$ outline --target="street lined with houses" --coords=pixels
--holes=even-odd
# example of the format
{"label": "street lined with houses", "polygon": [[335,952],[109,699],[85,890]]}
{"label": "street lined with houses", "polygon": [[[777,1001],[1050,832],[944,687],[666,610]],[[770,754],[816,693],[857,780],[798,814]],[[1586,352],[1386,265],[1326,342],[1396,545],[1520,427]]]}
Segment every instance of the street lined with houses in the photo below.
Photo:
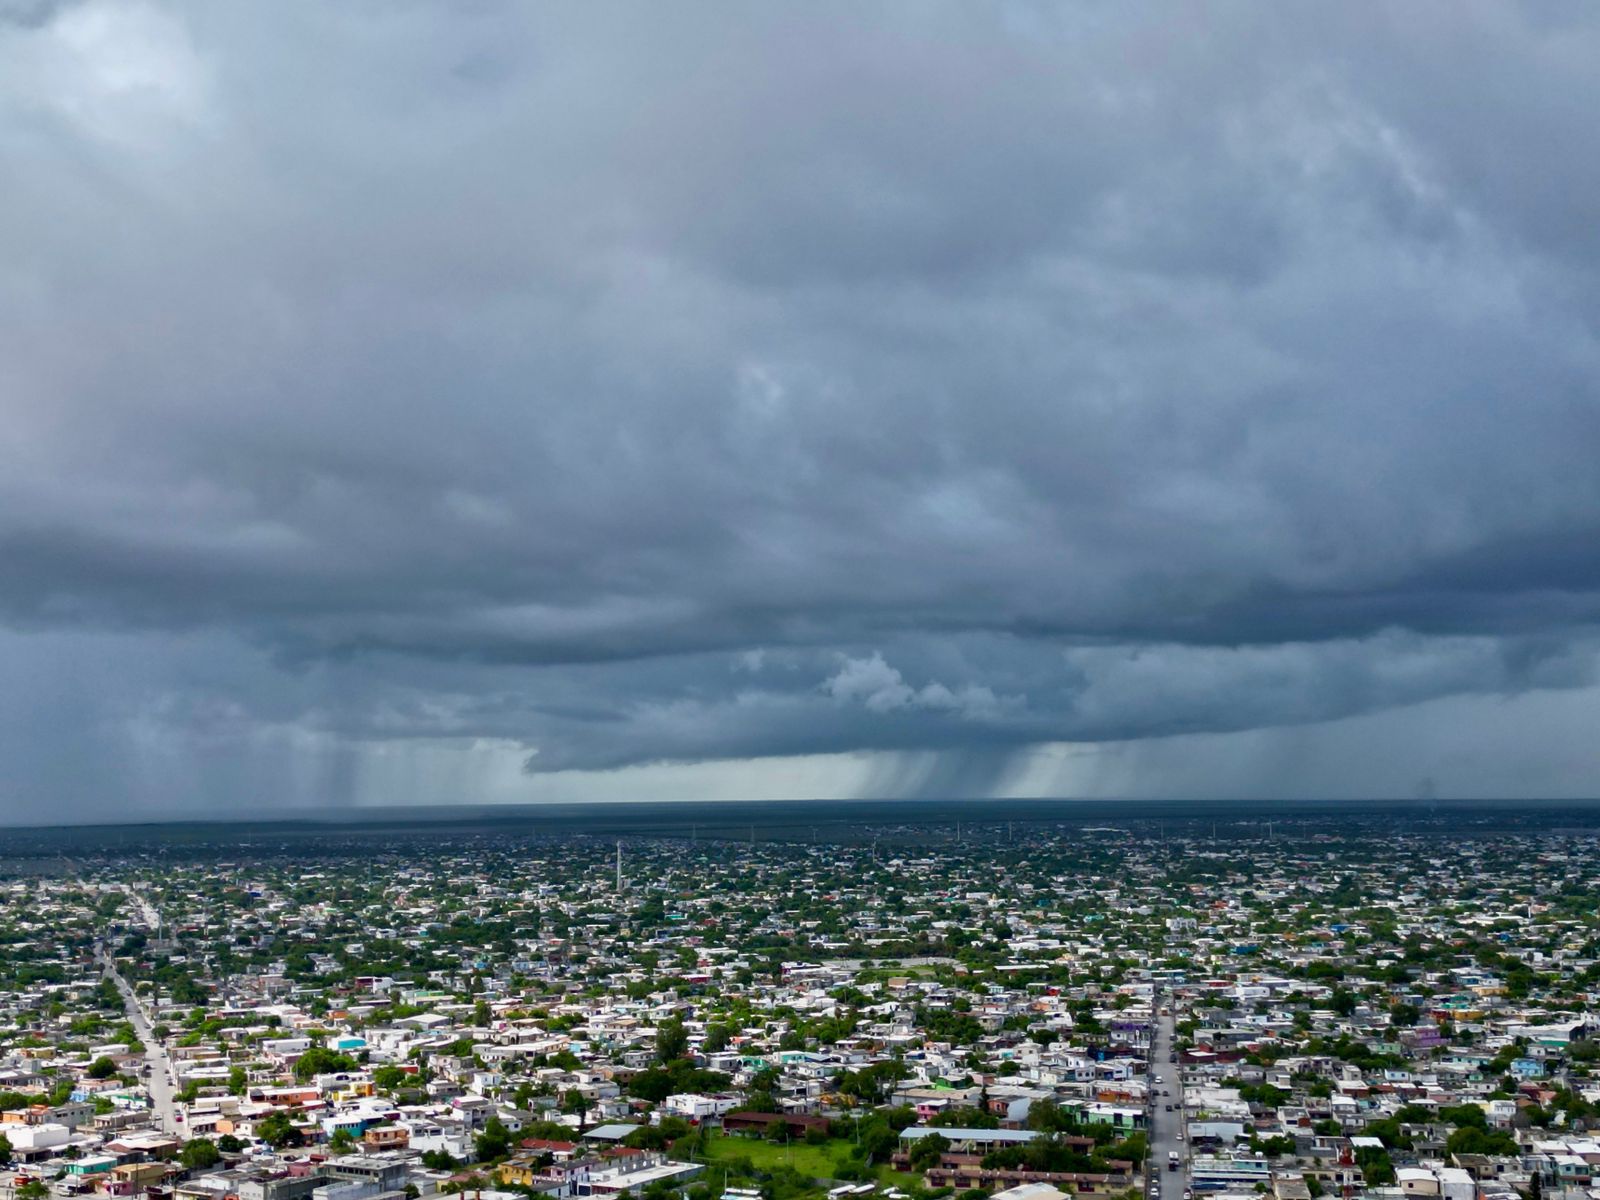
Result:
{"label": "street lined with houses", "polygon": [[76,855],[57,877],[28,862],[0,884],[0,1002],[10,1026],[0,1050],[0,1125],[11,1147],[10,1187],[201,1200],[313,1200],[251,1194],[263,1179],[311,1179],[350,1200],[384,1191],[524,1190],[553,1197],[633,1193],[703,1200],[753,1189],[767,1200],[934,1200],[948,1189],[967,1200],[1183,1200],[1225,1198],[1416,1200],[1588,1200],[1600,1162],[1600,1044],[1591,1012],[1600,978],[1600,860],[1593,836],[1500,834],[1455,840],[1308,825],[1293,844],[1168,824],[1150,832],[1015,833],[966,823],[961,840],[838,845],[635,839],[619,872],[614,842],[481,836],[375,848],[369,840],[245,858],[232,852]]}

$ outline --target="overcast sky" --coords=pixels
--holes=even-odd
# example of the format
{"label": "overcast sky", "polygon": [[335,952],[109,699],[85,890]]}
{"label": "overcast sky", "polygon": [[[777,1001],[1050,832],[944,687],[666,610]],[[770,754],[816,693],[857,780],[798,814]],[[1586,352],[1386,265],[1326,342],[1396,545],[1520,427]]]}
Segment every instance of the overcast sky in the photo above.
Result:
{"label": "overcast sky", "polygon": [[0,3],[0,818],[57,820],[377,803],[1000,794],[1218,796],[1592,795],[1600,791],[1600,125],[1600,9],[1584,4],[662,3]]}

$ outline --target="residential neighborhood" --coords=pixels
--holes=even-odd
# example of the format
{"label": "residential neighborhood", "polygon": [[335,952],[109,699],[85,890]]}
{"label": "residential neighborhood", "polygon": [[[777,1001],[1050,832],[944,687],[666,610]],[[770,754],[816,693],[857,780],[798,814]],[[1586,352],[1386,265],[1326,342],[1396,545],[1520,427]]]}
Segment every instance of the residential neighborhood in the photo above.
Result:
{"label": "residential neighborhood", "polygon": [[1063,1197],[1516,1200],[1600,1196],[1599,874],[1593,834],[1549,832],[1454,838],[1309,823],[1291,830],[969,828],[843,843],[481,836],[396,844],[160,845],[53,860],[1,858],[0,1200],[97,1195],[174,1200],[395,1200],[461,1192],[476,1197],[715,1197],[1059,1200]]}

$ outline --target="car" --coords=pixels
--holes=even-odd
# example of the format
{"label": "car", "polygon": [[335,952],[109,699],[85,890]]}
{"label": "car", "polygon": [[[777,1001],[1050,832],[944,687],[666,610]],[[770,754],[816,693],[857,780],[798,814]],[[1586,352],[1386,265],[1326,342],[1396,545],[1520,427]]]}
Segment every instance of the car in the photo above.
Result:
{"label": "car", "polygon": [[1165,1105],[1165,1111],[1169,1112],[1173,1111],[1173,1106],[1170,1102]]}

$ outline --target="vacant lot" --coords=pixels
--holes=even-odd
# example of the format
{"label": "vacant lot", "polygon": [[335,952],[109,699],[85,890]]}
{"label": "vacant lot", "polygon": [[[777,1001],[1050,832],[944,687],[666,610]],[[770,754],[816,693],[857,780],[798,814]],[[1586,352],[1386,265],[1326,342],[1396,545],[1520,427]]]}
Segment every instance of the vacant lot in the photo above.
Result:
{"label": "vacant lot", "polygon": [[707,1141],[705,1152],[707,1159],[716,1163],[747,1157],[756,1169],[767,1170],[788,1166],[812,1178],[832,1179],[836,1169],[847,1161],[850,1142],[836,1139],[814,1146],[799,1140],[786,1145],[772,1143],[761,1138],[715,1134]]}

